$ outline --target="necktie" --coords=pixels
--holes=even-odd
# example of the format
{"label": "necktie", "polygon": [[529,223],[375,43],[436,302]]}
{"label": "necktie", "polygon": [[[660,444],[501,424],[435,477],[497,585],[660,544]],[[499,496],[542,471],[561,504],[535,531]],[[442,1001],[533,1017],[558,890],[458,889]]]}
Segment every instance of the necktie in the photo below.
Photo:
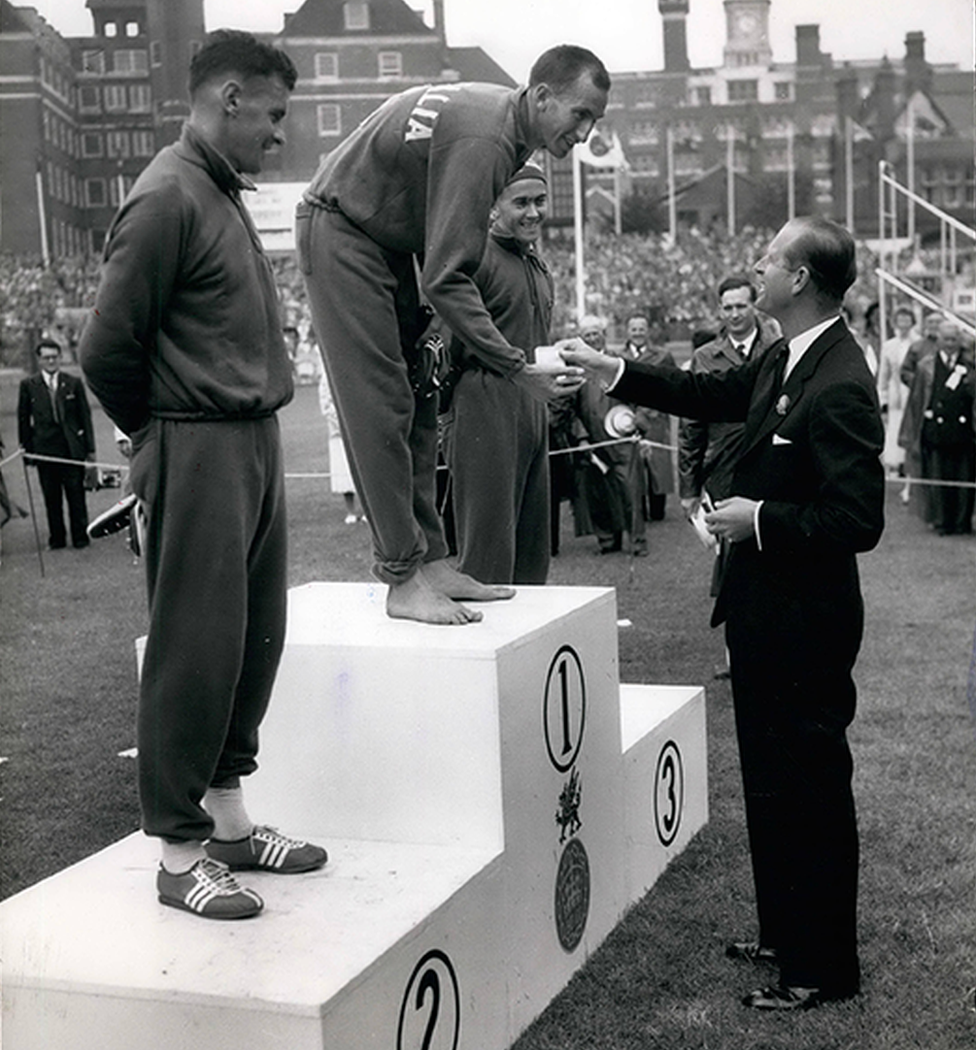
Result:
{"label": "necktie", "polygon": [[61,416],[57,398],[57,379],[56,375],[52,375],[48,384],[48,387],[52,405],[52,409],[55,420],[60,424],[61,420]]}
{"label": "necktie", "polygon": [[775,391],[778,393],[783,384],[790,353],[789,344],[784,341],[777,353],[775,377]]}

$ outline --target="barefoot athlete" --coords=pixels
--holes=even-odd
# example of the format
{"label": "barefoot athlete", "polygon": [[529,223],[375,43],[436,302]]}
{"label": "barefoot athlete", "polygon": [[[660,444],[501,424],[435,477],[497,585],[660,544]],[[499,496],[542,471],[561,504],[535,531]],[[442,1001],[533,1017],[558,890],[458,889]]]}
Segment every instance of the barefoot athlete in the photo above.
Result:
{"label": "barefoot athlete", "polygon": [[355,483],[373,533],[374,573],[388,586],[388,615],[439,624],[465,624],[482,618],[462,602],[511,598],[511,587],[483,584],[452,567],[435,501],[437,399],[429,383],[421,335],[426,323],[419,293],[465,345],[506,362],[507,377],[545,400],[577,381],[578,370],[557,364],[545,369],[527,365],[526,347],[512,347],[493,323],[473,278],[485,254],[491,208],[510,178],[537,148],[564,158],[576,143],[584,141],[605,110],[610,83],[604,64],[587,49],[563,44],[544,53],[533,66],[528,87],[510,89],[488,84],[446,83],[413,88],[387,100],[324,160],[298,208],[296,231],[299,257]]}

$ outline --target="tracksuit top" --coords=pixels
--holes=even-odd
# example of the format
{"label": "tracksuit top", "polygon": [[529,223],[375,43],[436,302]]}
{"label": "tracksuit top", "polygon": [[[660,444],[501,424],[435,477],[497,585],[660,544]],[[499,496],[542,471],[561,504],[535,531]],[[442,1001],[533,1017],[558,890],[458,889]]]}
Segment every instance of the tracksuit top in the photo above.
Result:
{"label": "tracksuit top", "polygon": [[422,256],[421,289],[437,313],[467,346],[481,349],[510,375],[525,366],[525,348],[512,347],[493,323],[473,279],[486,251],[490,210],[511,175],[529,158],[526,90],[471,83],[447,83],[414,88],[388,99],[326,158],[304,195],[308,203],[339,211],[383,249]]}
{"label": "tracksuit top", "polygon": [[227,160],[188,125],[178,142],[161,150],[139,177],[113,221],[106,243],[103,274],[93,311],[83,335],[79,354],[86,378],[111,419],[127,434],[135,433],[153,418],[211,421],[267,418],[293,396],[292,368],[283,342],[273,271],[239,193],[250,184]]}

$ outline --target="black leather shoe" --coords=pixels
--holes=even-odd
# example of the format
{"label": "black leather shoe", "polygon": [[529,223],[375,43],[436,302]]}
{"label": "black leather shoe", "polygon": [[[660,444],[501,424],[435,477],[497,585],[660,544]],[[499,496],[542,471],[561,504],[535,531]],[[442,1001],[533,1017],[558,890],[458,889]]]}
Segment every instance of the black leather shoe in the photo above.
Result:
{"label": "black leather shoe", "polygon": [[755,964],[765,963],[776,964],[777,960],[777,952],[775,948],[764,946],[757,942],[751,941],[733,942],[728,945],[725,953],[728,958],[749,962]]}
{"label": "black leather shoe", "polygon": [[851,999],[858,994],[857,989],[849,990],[829,990],[813,987],[771,985],[753,991],[741,999],[744,1005],[756,1009],[774,1011],[801,1011],[811,1009],[826,1003]]}
{"label": "black leather shoe", "polygon": [[757,1009],[775,1011],[802,1011],[819,1006],[824,1000],[819,988],[787,987],[773,985],[754,990],[742,998],[743,1005]]}

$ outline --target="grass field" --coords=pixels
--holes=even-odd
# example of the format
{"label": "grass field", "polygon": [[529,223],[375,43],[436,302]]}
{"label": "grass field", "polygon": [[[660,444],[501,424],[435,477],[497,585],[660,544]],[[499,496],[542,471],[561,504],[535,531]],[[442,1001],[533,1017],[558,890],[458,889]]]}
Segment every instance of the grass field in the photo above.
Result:
{"label": "grass field", "polygon": [[[667,519],[649,528],[650,558],[595,557],[593,538],[574,538],[565,505],[562,551],[552,566],[551,583],[616,586],[619,614],[633,623],[620,632],[621,679],[634,682],[704,683],[707,696],[711,821],[518,1043],[517,1050],[691,1050],[971,1050],[976,1044],[976,739],[964,694],[976,609],[976,542],[969,538],[936,538],[889,494],[888,526],[879,548],[861,559],[868,628],[858,668],[859,714],[851,731],[862,842],[861,935],[864,993],[860,999],[800,1016],[768,1017],[745,1010],[736,1000],[765,977],[723,959],[725,940],[754,932],[752,897],[729,687],[712,676],[723,661],[722,637],[707,627],[709,565],[672,498]],[[0,581],[0,897],[10,895],[137,828],[133,759],[119,755],[132,747],[136,685],[132,639],[145,631],[144,582],[120,535],[98,541],[85,551],[44,552],[45,575],[41,577],[30,521],[5,526]],[[365,526],[344,526],[342,502],[321,479],[288,480],[292,582],[368,578],[369,552]],[[287,471],[327,470],[326,434],[313,389],[305,388],[282,415]],[[0,375],[1,426],[9,450],[16,445],[16,375]],[[99,458],[117,461],[108,423],[96,409]],[[12,495],[27,503],[20,463],[4,470]],[[119,493],[108,489],[89,498],[93,514],[112,504]]]}

